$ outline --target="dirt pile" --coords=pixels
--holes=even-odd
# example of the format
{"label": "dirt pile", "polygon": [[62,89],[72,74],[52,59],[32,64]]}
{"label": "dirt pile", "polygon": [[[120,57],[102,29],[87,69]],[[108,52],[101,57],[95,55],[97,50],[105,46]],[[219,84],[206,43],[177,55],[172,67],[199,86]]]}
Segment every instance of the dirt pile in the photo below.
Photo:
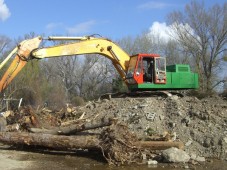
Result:
{"label": "dirt pile", "polygon": [[[155,140],[157,136],[163,136],[164,140],[177,141],[182,141],[185,145],[184,150],[192,157],[205,157],[225,159],[227,158],[227,102],[218,97],[211,97],[200,100],[195,97],[183,97],[173,96],[165,98],[156,96],[144,98],[140,97],[128,98],[113,98],[87,102],[85,106],[71,107],[69,106],[59,111],[53,111],[46,108],[36,110],[34,115],[30,113],[35,112],[28,109],[30,107],[23,108],[17,113],[10,115],[7,119],[8,124],[21,123],[20,129],[24,131],[29,127],[49,128],[59,126],[65,126],[69,123],[77,123],[77,121],[106,118],[117,118],[118,122],[122,122],[128,126],[130,132],[142,140]],[[108,145],[112,142],[110,136],[106,136],[108,141],[106,147],[110,149],[110,153],[115,154]],[[100,133],[100,129],[99,129],[89,131]],[[125,160],[129,161],[130,158],[125,155]],[[107,134],[115,133],[115,137],[117,132],[106,132]],[[128,134],[121,133],[125,136]],[[129,138],[134,139],[131,135]],[[102,137],[106,137],[104,133]],[[124,162],[124,159],[119,160]]]}
{"label": "dirt pile", "polygon": [[227,102],[218,97],[211,97],[200,100],[195,97],[183,97],[173,96],[166,98],[160,97],[138,98],[113,98],[109,100],[107,99],[90,102],[84,107],[77,107],[75,114],[84,113],[88,117],[96,116],[115,117],[119,120],[127,124],[130,130],[136,134],[141,139],[148,139],[153,137],[151,136],[169,134],[169,140],[181,140],[185,145],[185,151],[191,155],[194,155],[208,157],[213,157],[223,159],[227,158]]}

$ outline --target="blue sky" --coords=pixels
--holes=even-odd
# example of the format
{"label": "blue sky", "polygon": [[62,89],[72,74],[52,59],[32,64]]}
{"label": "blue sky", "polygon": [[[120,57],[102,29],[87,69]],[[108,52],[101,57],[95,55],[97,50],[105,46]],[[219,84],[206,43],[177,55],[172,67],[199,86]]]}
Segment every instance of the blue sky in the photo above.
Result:
{"label": "blue sky", "polygon": [[[166,15],[172,11],[177,10],[183,10],[186,4],[190,2],[190,0],[63,0],[0,0],[0,35],[5,35],[11,38],[16,38],[30,32],[35,32],[36,34],[55,35],[66,35],[75,36],[88,35],[96,33],[108,38],[118,39],[129,35],[134,36],[150,29],[154,22],[163,23],[166,21]],[[209,7],[215,3],[223,4],[226,0],[204,0],[205,5]]]}

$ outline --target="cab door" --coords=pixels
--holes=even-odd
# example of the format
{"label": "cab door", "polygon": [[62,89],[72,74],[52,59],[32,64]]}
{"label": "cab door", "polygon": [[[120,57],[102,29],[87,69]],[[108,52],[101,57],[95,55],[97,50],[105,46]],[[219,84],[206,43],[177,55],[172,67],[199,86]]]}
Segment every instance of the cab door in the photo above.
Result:
{"label": "cab door", "polygon": [[143,83],[143,77],[142,62],[141,63],[142,58],[138,55],[133,55],[135,56],[132,56],[129,62],[129,65],[128,70],[126,75],[127,83],[130,84],[139,84]]}
{"label": "cab door", "polygon": [[134,80],[135,80],[137,84],[142,84],[143,82],[143,73],[144,75],[143,70],[142,57],[138,56],[138,58],[134,74]]}
{"label": "cab door", "polygon": [[162,57],[158,57],[160,58],[155,58],[155,71],[154,69],[155,77],[154,75],[155,79],[155,83],[158,84],[166,84],[166,59]]}

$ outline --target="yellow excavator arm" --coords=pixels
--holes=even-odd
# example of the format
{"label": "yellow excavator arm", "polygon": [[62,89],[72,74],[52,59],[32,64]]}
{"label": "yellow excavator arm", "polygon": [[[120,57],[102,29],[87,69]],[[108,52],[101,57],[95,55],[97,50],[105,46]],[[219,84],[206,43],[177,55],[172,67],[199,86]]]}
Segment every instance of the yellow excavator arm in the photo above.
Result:
{"label": "yellow excavator arm", "polygon": [[[7,58],[9,58],[15,54],[16,54],[14,59],[8,69],[5,73],[0,81],[0,91],[1,93],[13,79],[20,71],[26,64],[29,60],[35,58],[39,59],[66,56],[71,56],[83,54],[99,54],[111,60],[114,66],[117,70],[123,79],[125,80],[130,57],[128,54],[117,45],[110,40],[103,38],[92,37],[88,36],[89,37],[50,37],[46,38],[38,37],[21,42],[18,46]],[[66,44],[59,44],[61,45],[39,48],[40,43],[44,40],[61,41],[65,40],[67,41],[72,40],[73,42]],[[3,62],[0,66],[5,64],[7,62]]]}

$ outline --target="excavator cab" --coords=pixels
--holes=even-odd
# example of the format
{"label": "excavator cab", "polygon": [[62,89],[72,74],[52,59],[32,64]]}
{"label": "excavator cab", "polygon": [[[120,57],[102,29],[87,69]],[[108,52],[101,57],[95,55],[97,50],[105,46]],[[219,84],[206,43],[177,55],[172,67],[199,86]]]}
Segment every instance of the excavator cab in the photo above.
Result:
{"label": "excavator cab", "polygon": [[146,83],[161,84],[165,84],[166,82],[166,59],[156,54],[136,54],[138,55],[131,56],[128,69],[127,76],[127,80],[128,84],[141,84]]}

